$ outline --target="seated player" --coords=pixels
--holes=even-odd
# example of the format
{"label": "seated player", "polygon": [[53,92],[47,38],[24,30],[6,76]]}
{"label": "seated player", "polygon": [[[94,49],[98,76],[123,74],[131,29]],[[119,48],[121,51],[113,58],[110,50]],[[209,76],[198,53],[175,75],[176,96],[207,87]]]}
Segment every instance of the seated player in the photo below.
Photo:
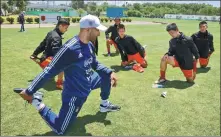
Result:
{"label": "seated player", "polygon": [[[33,60],[40,65],[41,68],[44,69],[50,63],[52,59],[59,50],[61,48],[62,44],[62,36],[67,30],[69,26],[70,25],[68,21],[64,19],[60,19],[57,24],[55,29],[49,32],[45,38],[35,50],[33,53],[30,57]],[[62,89],[63,87],[63,72],[59,73],[61,74],[58,74],[58,78],[56,84],[56,86],[58,89]],[[40,61],[36,60],[39,58],[36,56],[43,52],[43,54],[40,59]]]}
{"label": "seated player", "polygon": [[211,55],[214,51],[213,40],[213,35],[208,32],[207,29],[208,28],[207,23],[206,21],[203,21],[199,23],[199,27],[200,31],[195,33],[191,36],[198,49],[199,53],[200,56],[199,61],[201,68],[203,68],[207,67],[208,63],[209,63],[209,59]]}
{"label": "seated player", "polygon": [[[162,83],[166,81],[165,72],[166,74],[167,64],[173,65],[171,66],[175,67],[180,67],[183,73],[186,78],[187,82],[191,83],[195,81],[194,80],[196,76],[196,64],[199,57],[199,54],[196,46],[193,41],[191,37],[189,37],[185,36],[182,32],[179,31],[177,25],[175,23],[169,24],[166,29],[168,32],[172,37],[172,38],[169,42],[169,50],[163,57],[160,64],[160,76],[159,80],[154,83]],[[195,58],[192,57],[194,56]]]}
{"label": "seated player", "polygon": [[[108,56],[110,56],[111,52],[110,51],[110,45],[114,45],[115,49],[116,49],[116,53],[119,53],[119,51],[116,43],[115,42],[116,37],[118,37],[117,27],[118,27],[121,22],[120,18],[115,18],[114,20],[115,24],[111,26],[105,31],[106,39],[106,44],[108,52]],[[111,33],[111,37],[109,37],[109,33]]]}
{"label": "seated player", "polygon": [[132,36],[128,35],[125,34],[125,26],[122,24],[120,24],[118,28],[118,31],[119,35],[115,40],[118,46],[121,56],[122,61],[121,65],[124,66],[125,66],[135,61],[137,64],[133,66],[134,71],[143,72],[144,70],[145,69],[142,69],[147,67],[147,61],[145,59],[145,50],[141,45],[140,43],[135,40]]}

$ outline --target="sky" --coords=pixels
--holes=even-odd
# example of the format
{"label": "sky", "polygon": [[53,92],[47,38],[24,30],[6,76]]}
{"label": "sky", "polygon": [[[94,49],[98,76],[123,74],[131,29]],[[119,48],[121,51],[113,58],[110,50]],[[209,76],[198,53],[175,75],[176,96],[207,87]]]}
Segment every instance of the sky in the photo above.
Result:
{"label": "sky", "polygon": [[[215,7],[220,7],[220,1],[201,1],[203,0],[199,1],[119,1],[114,0],[110,1],[106,1],[107,2],[110,4],[122,5],[123,4],[127,2],[130,3],[147,3],[145,2],[154,3],[158,3],[162,2],[169,3],[180,3],[178,4],[183,3],[198,3],[203,4],[201,3],[209,4]],[[72,1],[54,1],[55,3],[55,5],[64,4],[68,4]],[[104,1],[94,1],[98,4],[102,4],[100,3],[106,2]],[[40,2],[42,1],[32,1],[32,3],[35,3]],[[53,0],[48,0],[51,1],[50,4],[53,4]],[[85,1],[86,3],[88,2],[92,2],[90,1]]]}

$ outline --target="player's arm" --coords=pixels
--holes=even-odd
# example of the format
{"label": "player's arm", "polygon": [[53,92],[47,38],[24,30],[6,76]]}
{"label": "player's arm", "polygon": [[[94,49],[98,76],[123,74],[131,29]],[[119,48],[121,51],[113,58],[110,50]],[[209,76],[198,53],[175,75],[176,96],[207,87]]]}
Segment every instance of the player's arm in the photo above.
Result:
{"label": "player's arm", "polygon": [[47,35],[45,38],[35,50],[32,55],[34,57],[36,57],[45,50],[46,43],[47,37]]}
{"label": "player's arm", "polygon": [[208,53],[212,54],[213,53],[215,49],[214,50],[213,40],[213,36],[214,35],[210,34],[209,41],[209,46],[210,52]]}
{"label": "player's arm", "polygon": [[167,53],[165,53],[165,55],[172,56],[175,54],[174,50],[172,46],[172,42],[170,40],[169,43],[169,48]]}
{"label": "player's arm", "polygon": [[189,40],[188,38],[189,46],[189,47],[196,60],[199,58],[199,53],[197,48],[195,44],[192,39],[191,37]]}
{"label": "player's arm", "polygon": [[118,39],[119,41],[119,37],[118,36],[115,40],[116,43],[118,48],[119,52],[120,53],[122,62],[124,62],[128,60],[127,58],[127,54],[125,54],[123,46],[120,44],[119,45]]}
{"label": "player's arm", "polygon": [[53,59],[51,63],[36,77],[26,90],[26,94],[31,95],[32,95],[45,84],[48,79],[55,76],[68,67],[75,61],[76,57],[76,56],[73,50],[68,47],[68,43],[67,45],[62,47],[61,49],[56,55]]}
{"label": "player's arm", "polygon": [[131,38],[132,42],[138,51],[140,55],[144,58],[145,56],[145,50],[139,42],[136,41],[138,40],[135,40],[132,36]]}
{"label": "player's arm", "polygon": [[111,26],[105,31],[106,39],[109,39],[109,33],[112,32],[113,27]]}
{"label": "player's arm", "polygon": [[62,41],[61,37],[57,36],[56,36],[52,38],[52,42],[51,45],[52,51],[54,55],[58,52],[62,45],[61,46],[61,41]]}
{"label": "player's arm", "polygon": [[194,43],[196,43],[196,40],[195,42],[196,38],[195,34],[192,34],[191,37]]}

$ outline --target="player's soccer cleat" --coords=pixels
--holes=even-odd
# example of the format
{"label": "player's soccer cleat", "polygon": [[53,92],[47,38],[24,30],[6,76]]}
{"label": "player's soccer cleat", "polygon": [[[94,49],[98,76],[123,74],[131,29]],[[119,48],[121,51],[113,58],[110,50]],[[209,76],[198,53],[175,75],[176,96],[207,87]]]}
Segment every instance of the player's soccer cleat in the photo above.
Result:
{"label": "player's soccer cleat", "polygon": [[118,111],[122,108],[119,106],[115,105],[108,101],[107,105],[105,106],[101,104],[100,105],[100,112],[109,112]]}
{"label": "player's soccer cleat", "polygon": [[159,78],[158,80],[153,83],[156,84],[161,84],[166,82],[167,80],[164,78]]}
{"label": "player's soccer cleat", "polygon": [[108,56],[111,56],[111,53],[108,53]]}
{"label": "player's soccer cleat", "polygon": [[134,64],[132,68],[133,70],[139,72],[140,73],[144,72],[144,68],[139,65],[141,64]]}

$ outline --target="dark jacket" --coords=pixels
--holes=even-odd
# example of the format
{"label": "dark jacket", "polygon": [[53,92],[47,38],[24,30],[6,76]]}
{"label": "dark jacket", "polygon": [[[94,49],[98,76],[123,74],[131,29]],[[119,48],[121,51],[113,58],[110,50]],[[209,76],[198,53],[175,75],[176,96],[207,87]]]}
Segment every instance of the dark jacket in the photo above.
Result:
{"label": "dark jacket", "polygon": [[145,51],[145,50],[141,45],[140,43],[136,41],[133,37],[129,35],[125,35],[125,37],[124,38],[120,38],[119,35],[115,40],[115,41],[118,46],[119,52],[120,52],[122,61],[126,61],[127,60],[126,56],[129,55],[133,55],[137,53],[138,53],[143,57],[144,57]]}
{"label": "dark jacket", "polygon": [[179,38],[172,38],[169,42],[169,46],[170,44],[169,51],[165,54],[168,54],[170,56],[174,56],[178,62],[180,66],[181,69],[189,70],[193,69],[193,54],[195,57],[195,59],[197,59],[199,58],[199,54],[196,46],[191,37],[189,37],[185,36],[181,31],[181,34]]}
{"label": "dark jacket", "polygon": [[64,34],[60,32],[58,28],[55,28],[55,29],[49,32],[45,38],[35,50],[33,54],[36,56],[41,53],[43,52],[43,54],[41,58],[41,61],[45,60],[47,57],[51,56],[55,56],[55,55],[61,47],[62,45],[62,36]]}
{"label": "dark jacket", "polygon": [[203,33],[199,31],[200,32],[195,33],[191,36],[198,49],[200,57],[203,58],[208,58],[209,53],[214,52],[213,40],[213,36],[214,35],[210,34],[207,30],[206,33]]}
{"label": "dark jacket", "polygon": [[117,37],[119,36],[117,29],[118,26],[116,24],[111,26],[105,31],[106,39],[110,38],[109,37],[109,33],[111,33],[111,35],[110,39],[112,39],[114,41],[116,38]]}

